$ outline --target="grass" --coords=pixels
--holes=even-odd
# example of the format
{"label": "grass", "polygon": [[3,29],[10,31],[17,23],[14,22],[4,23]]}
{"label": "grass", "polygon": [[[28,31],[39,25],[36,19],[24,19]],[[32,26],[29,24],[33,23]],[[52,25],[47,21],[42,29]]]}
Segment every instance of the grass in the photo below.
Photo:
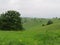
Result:
{"label": "grass", "polygon": [[[42,21],[42,23],[36,22],[33,24],[33,21],[29,23],[28,21],[27,23],[23,24],[26,29],[25,31],[0,31],[0,45],[60,45],[60,20],[51,19],[54,21],[54,23],[50,25],[41,26],[42,23],[45,23],[46,24],[47,20]],[[28,23],[28,24],[27,24]],[[33,25],[33,26],[32,26]]]}

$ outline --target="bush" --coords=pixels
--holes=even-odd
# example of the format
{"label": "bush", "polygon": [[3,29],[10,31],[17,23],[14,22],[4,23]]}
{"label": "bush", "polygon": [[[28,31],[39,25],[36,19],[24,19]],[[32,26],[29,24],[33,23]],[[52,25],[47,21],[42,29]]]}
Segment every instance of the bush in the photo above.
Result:
{"label": "bush", "polygon": [[42,26],[45,26],[43,23]]}
{"label": "bush", "polygon": [[49,25],[53,23],[50,19],[47,23],[47,25]]}

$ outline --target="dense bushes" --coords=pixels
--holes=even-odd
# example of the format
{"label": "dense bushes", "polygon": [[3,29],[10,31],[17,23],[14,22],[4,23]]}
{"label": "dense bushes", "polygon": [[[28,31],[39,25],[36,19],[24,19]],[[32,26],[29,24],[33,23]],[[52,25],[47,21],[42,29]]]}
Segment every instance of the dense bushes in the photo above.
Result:
{"label": "dense bushes", "polygon": [[47,23],[47,25],[49,25],[53,23],[50,19]]}
{"label": "dense bushes", "polygon": [[0,20],[0,29],[3,30],[22,30],[23,28],[21,22],[21,18],[19,12],[11,10],[10,10],[6,12],[2,14],[1,13]]}

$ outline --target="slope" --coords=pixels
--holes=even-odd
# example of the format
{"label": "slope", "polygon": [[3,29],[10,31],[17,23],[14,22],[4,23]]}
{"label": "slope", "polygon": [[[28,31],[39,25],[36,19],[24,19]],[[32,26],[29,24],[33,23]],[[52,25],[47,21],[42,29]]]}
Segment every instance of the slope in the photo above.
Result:
{"label": "slope", "polygon": [[[46,25],[44,26],[39,25],[40,23],[39,24],[37,23],[38,24],[30,28],[28,28],[24,31],[20,32],[22,31],[16,31],[18,32],[14,31],[0,31],[0,45],[60,45],[60,21],[54,21],[54,23],[50,25]],[[29,27],[30,27],[30,26],[29,25]]]}

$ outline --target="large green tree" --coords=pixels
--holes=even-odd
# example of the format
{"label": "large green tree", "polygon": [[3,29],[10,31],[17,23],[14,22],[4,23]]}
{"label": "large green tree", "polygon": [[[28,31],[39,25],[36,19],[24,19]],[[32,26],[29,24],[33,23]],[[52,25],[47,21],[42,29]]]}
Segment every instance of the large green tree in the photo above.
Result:
{"label": "large green tree", "polygon": [[1,13],[0,20],[0,29],[5,30],[22,30],[23,29],[21,21],[21,17],[20,16],[21,14],[19,12],[11,10],[10,10],[6,12],[2,14]]}

